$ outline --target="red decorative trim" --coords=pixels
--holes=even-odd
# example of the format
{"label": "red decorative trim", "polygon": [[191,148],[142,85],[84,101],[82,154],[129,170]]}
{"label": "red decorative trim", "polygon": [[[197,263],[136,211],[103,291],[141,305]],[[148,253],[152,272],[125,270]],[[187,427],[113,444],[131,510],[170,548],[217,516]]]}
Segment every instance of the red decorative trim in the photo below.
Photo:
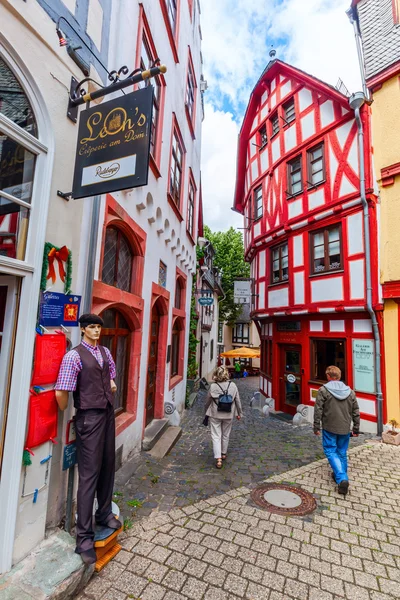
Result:
{"label": "red decorative trim", "polygon": [[171,47],[172,52],[175,63],[179,63],[178,49],[178,45],[180,22],[180,0],[177,0],[177,6],[176,19],[177,17],[175,36],[172,30],[168,15],[168,11],[166,3],[166,0],[160,0],[160,4],[164,20],[167,33]]}
{"label": "red decorative trim", "polygon": [[386,299],[400,299],[400,280],[396,280],[398,281],[392,281],[384,283],[382,287],[383,293],[383,298]]}
{"label": "red decorative trim", "polygon": [[[198,89],[196,76],[190,46],[188,46],[188,58],[186,74],[185,104],[185,111],[188,124],[191,135],[193,140],[195,139],[195,125],[196,119],[197,103]],[[192,119],[189,113],[188,107],[186,103],[186,93],[189,79],[189,69],[190,67],[193,74],[194,84],[194,97],[193,114]]]}
{"label": "red decorative trim", "polygon": [[169,191],[169,177],[167,184],[167,198],[169,203],[172,207],[177,217],[180,221],[184,221],[181,210],[182,209],[185,178],[186,156],[186,149],[181,132],[180,128],[177,121],[175,113],[173,113],[170,142],[169,160],[168,173],[172,172],[171,171],[172,149],[174,134],[178,137],[182,150],[182,162],[181,185],[180,195],[179,202],[179,208],[175,203]]}
{"label": "red decorative trim", "polygon": [[375,91],[379,89],[385,81],[392,78],[400,73],[400,61],[398,61],[391,65],[382,71],[377,75],[371,78],[366,81],[367,85],[370,90]]}
{"label": "red decorative trim", "polygon": [[176,216],[181,223],[184,219],[183,215],[182,214],[174,201],[170,193],[168,191],[167,194],[167,198],[168,202],[172,208]]}
{"label": "red decorative trim", "polygon": [[[197,192],[197,188],[194,177],[191,167],[189,167],[188,187],[187,200],[187,207],[186,214],[187,212],[186,225],[186,232],[193,245],[195,245],[194,237],[196,228]],[[192,231],[188,230],[189,216],[189,199],[190,183],[192,183],[194,188],[194,200],[192,222]]]}
{"label": "red decorative trim", "polygon": [[[161,150],[164,115],[166,88],[166,82],[165,77],[161,74],[158,78],[161,84],[159,110],[155,144],[155,156],[150,155],[150,166],[154,175],[157,179],[162,176],[160,170],[161,158]],[[135,69],[140,67],[142,41],[144,37],[149,45],[153,60],[158,57],[157,49],[154,43],[149,24],[143,5],[144,4],[140,4],[137,40],[136,45],[136,56]]]}
{"label": "red decorative trim", "polygon": [[393,184],[396,176],[400,174],[400,162],[388,166],[381,169],[381,181],[383,188]]}

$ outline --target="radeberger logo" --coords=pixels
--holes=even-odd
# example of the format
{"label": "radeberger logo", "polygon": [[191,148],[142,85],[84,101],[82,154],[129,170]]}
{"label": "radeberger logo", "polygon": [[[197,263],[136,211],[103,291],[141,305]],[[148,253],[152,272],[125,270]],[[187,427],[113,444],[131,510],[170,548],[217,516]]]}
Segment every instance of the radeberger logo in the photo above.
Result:
{"label": "radeberger logo", "polygon": [[120,164],[118,163],[114,163],[107,167],[105,167],[97,166],[96,171],[96,176],[100,177],[102,179],[107,179],[113,177],[117,174],[120,169]]}

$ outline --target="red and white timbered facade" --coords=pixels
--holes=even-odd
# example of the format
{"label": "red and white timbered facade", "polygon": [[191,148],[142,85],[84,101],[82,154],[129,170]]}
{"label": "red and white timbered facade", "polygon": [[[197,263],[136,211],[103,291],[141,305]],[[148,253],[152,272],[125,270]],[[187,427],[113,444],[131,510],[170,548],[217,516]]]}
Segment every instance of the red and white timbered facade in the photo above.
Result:
{"label": "red and white timbered facade", "polygon": [[[267,397],[274,398],[276,410],[294,413],[299,404],[313,406],[317,390],[325,380],[325,367],[334,363],[342,369],[344,381],[357,391],[365,431],[374,431],[376,427],[373,338],[371,321],[366,310],[365,251],[363,216],[360,193],[357,125],[347,97],[322,81],[275,59],[267,67],[252,93],[239,137],[238,164],[234,208],[245,216],[245,251],[254,282],[252,314],[261,335],[261,367],[260,390]],[[361,110],[364,129],[366,176],[371,238],[373,303],[380,324],[380,296],[378,280],[377,205],[372,183],[369,119],[369,107],[365,105]]]}

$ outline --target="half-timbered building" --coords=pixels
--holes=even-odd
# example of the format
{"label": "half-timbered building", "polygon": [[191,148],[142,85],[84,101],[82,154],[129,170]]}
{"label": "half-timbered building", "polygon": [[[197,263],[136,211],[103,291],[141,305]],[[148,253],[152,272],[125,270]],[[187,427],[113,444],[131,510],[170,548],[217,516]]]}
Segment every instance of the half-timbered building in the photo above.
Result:
{"label": "half-timbered building", "polygon": [[[325,368],[333,363],[341,368],[344,382],[356,389],[362,415],[362,430],[376,431],[377,412],[374,366],[374,339],[370,315],[366,309],[366,248],[360,187],[358,131],[354,113],[347,97],[331,86],[275,58],[268,65],[252,92],[239,137],[237,175],[234,208],[245,216],[245,258],[250,262],[254,288],[252,315],[258,326],[261,338],[261,362],[260,391],[266,398],[273,398],[276,410],[294,414],[299,404],[313,407],[318,388],[325,382]],[[377,260],[377,199],[373,190],[370,153],[369,108],[365,103],[360,110],[364,134],[366,187],[369,215],[370,253],[372,268],[372,302],[381,326]],[[304,411],[312,419],[313,408]]]}

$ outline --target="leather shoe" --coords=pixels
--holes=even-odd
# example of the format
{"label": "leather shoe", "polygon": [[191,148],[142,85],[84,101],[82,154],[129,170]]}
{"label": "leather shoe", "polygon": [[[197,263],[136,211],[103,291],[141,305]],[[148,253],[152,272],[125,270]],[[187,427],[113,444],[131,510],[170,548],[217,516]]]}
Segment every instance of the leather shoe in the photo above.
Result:
{"label": "leather shoe", "polygon": [[106,527],[117,530],[121,528],[122,527],[122,523],[116,517],[112,517],[106,522],[97,522],[97,525],[99,525],[103,527]]}
{"label": "leather shoe", "polygon": [[96,549],[92,548],[88,550],[81,552],[80,555],[85,565],[90,565],[96,563],[97,559],[95,550]]}

